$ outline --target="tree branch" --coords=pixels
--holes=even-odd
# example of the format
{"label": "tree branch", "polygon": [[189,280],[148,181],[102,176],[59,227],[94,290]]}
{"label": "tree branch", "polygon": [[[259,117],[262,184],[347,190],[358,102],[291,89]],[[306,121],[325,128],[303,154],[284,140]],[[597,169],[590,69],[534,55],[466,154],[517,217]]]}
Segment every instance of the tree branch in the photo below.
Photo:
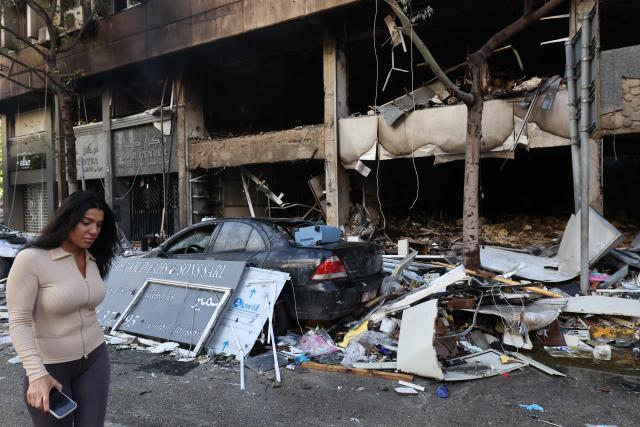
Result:
{"label": "tree branch", "polygon": [[0,30],[4,31],[12,35],[17,39],[24,43],[28,47],[33,49],[39,54],[46,60],[47,56],[46,50],[27,38],[17,33],[11,29],[3,25],[0,25]]}
{"label": "tree branch", "polygon": [[534,6],[533,4],[533,0],[523,0],[523,16],[525,16],[529,14],[533,11]]}
{"label": "tree branch", "polygon": [[19,65],[30,71],[34,72],[37,74],[41,74],[41,78],[45,78],[46,74],[46,72],[45,71],[40,69],[36,66],[32,66],[27,64],[20,60],[0,50],[0,56],[2,56]]}
{"label": "tree branch", "polygon": [[57,0],[52,1],[52,10],[51,15],[37,2],[33,0],[26,0],[27,5],[34,10],[34,12],[40,16],[48,27],[53,24],[53,15],[55,14],[55,10],[57,6]]}
{"label": "tree branch", "polygon": [[[546,4],[534,11],[524,15],[514,22],[493,36],[477,51],[472,55],[482,55],[484,60],[485,61],[493,55],[495,49],[502,45],[506,41],[536,21],[545,16],[561,4],[566,0],[549,0]],[[525,6],[526,8],[529,1],[525,0]]]}
{"label": "tree branch", "polygon": [[55,26],[53,22],[53,16],[55,15],[57,8],[57,0],[53,0],[51,4],[51,15],[36,1],[32,0],[26,0],[27,4],[33,9],[35,13],[43,19],[49,33],[50,41],[50,46],[48,52],[48,61],[55,61],[59,45],[59,37]]}
{"label": "tree branch", "polygon": [[85,22],[83,23],[82,27],[78,33],[74,36],[74,40],[68,45],[64,47],[60,46],[57,53],[65,53],[73,49],[83,37],[88,27],[94,24],[95,20],[95,16],[92,10],[90,18]]}
{"label": "tree branch", "polygon": [[391,8],[395,14],[400,20],[402,24],[402,32],[413,41],[414,44],[437,79],[457,98],[468,105],[473,102],[473,95],[463,91],[451,81],[441,68],[424,43],[413,29],[412,24],[399,5],[396,0],[384,0]]}
{"label": "tree branch", "polygon": [[0,73],[0,78],[5,79],[8,81],[20,86],[24,88],[29,90],[33,90],[33,87],[31,87],[8,76],[3,73]]}
{"label": "tree branch", "polygon": [[[26,68],[26,72],[28,71],[36,74],[43,82],[43,85],[47,81],[51,83],[51,85],[56,87],[56,91],[57,90],[68,92],[69,90],[60,80],[56,79],[52,73],[39,68],[38,67],[29,65],[7,54],[0,51],[0,55],[5,57],[14,63]],[[21,86],[32,90],[37,88],[25,86],[24,84],[20,84]],[[7,80],[13,81],[14,83],[19,84],[17,81],[11,80],[8,76]]]}

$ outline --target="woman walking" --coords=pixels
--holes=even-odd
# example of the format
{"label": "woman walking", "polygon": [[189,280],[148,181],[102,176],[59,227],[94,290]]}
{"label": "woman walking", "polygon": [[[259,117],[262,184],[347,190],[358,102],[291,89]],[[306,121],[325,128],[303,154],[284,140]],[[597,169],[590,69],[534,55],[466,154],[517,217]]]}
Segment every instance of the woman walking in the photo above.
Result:
{"label": "woman walking", "polygon": [[[16,256],[7,281],[7,300],[11,339],[25,369],[24,394],[28,410],[35,426],[74,426],[88,427],[104,425],[110,376],[108,353],[102,330],[96,319],[95,307],[104,299],[106,291],[104,280],[119,246],[113,213],[103,200],[91,192],[78,191],[68,197],[35,241],[30,243]],[[61,421],[49,414],[49,394],[53,387],[63,392],[77,403],[77,409]]]}

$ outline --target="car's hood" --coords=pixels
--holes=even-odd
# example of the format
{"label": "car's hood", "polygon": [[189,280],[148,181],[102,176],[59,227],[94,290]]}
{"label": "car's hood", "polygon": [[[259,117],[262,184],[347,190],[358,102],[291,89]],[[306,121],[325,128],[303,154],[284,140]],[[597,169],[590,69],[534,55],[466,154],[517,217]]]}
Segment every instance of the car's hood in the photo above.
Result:
{"label": "car's hood", "polygon": [[20,249],[28,242],[33,240],[33,237],[16,232],[10,233],[0,233],[0,257],[9,258],[14,258],[17,254]]}

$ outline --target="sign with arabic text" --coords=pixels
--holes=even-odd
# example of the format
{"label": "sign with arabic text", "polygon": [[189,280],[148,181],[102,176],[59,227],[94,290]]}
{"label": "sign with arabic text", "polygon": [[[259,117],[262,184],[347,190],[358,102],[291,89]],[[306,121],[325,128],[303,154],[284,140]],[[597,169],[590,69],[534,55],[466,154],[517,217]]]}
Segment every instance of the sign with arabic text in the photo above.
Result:
{"label": "sign with arabic text", "polygon": [[106,135],[101,131],[96,133],[86,134],[77,136],[76,143],[76,147],[77,179],[95,179],[104,178],[108,175],[107,158]]}
{"label": "sign with arabic text", "polygon": [[151,124],[132,127],[113,131],[114,159],[115,157],[114,172],[116,176],[129,176],[155,174],[163,173],[163,159],[165,171],[174,172],[178,171],[177,150],[177,139],[174,135],[173,144],[170,136],[164,134],[164,141],[162,133]]}

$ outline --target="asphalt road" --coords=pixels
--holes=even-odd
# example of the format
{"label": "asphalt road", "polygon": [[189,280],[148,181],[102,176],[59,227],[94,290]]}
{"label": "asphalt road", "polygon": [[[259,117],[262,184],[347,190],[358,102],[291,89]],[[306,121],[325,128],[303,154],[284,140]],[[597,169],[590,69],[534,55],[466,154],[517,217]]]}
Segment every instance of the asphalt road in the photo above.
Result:
{"label": "asphalt road", "polygon": [[[531,368],[511,373],[510,378],[496,377],[460,383],[447,383],[451,395],[446,399],[437,398],[435,392],[438,382],[420,379],[415,382],[426,387],[426,392],[411,396],[399,396],[392,388],[397,385],[391,381],[340,374],[311,371],[299,368],[294,371],[284,369],[282,386],[274,388],[269,377],[247,370],[245,391],[240,391],[237,367],[223,367],[212,362],[184,364],[171,361],[169,357],[130,350],[116,351],[111,348],[112,380],[107,418],[109,426],[246,426],[267,425],[322,426],[386,426],[409,425],[440,426],[543,426],[542,420],[563,426],[584,426],[588,423],[627,426],[640,426],[640,377],[607,373],[589,369],[559,367],[568,378],[550,377]],[[22,374],[22,366],[6,363],[14,354],[11,345],[0,345],[0,425],[13,427],[31,425],[19,393]],[[542,406],[546,412],[530,412],[517,405],[535,403]]]}

